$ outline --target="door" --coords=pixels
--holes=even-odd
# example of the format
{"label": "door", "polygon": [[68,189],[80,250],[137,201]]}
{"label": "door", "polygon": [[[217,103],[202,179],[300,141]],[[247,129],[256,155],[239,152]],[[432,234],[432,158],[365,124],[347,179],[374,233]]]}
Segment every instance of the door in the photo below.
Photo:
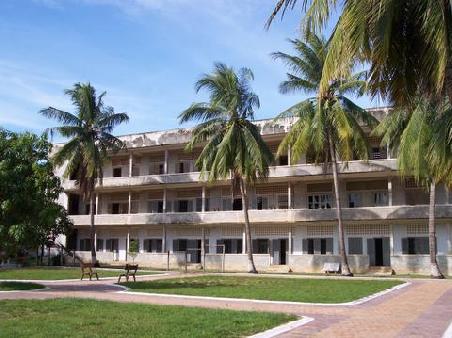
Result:
{"label": "door", "polygon": [[280,242],[280,264],[282,265],[286,265],[287,260],[286,256],[287,252],[287,248],[288,240],[286,239],[281,239]]}
{"label": "door", "polygon": [[383,238],[371,238],[367,240],[367,249],[369,257],[369,262],[370,266],[390,266],[390,240],[388,236]]}
{"label": "door", "polygon": [[383,266],[383,239],[381,238],[376,238],[374,239],[375,257],[375,266]]}

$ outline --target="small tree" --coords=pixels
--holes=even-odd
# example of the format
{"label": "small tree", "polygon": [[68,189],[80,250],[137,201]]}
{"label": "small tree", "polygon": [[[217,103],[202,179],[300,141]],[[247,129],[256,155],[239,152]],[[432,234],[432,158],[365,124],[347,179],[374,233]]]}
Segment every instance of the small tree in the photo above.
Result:
{"label": "small tree", "polygon": [[132,256],[133,263],[139,251],[139,244],[137,240],[131,240],[129,243],[129,247],[128,254],[131,258]]}

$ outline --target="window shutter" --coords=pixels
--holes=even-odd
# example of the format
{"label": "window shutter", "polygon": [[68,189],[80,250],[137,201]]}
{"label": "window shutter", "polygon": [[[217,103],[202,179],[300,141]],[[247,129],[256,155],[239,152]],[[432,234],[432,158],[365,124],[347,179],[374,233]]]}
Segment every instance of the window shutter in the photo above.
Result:
{"label": "window shutter", "polygon": [[307,240],[306,238],[302,240],[302,253],[304,254],[308,254],[308,238]]}
{"label": "window shutter", "polygon": [[258,240],[256,239],[255,238],[252,242],[252,253],[257,253],[258,251]]}
{"label": "window shutter", "polygon": [[173,240],[173,252],[179,251],[179,241],[177,240]]}
{"label": "window shutter", "polygon": [[326,238],[326,254],[332,255],[333,253],[333,238]]}

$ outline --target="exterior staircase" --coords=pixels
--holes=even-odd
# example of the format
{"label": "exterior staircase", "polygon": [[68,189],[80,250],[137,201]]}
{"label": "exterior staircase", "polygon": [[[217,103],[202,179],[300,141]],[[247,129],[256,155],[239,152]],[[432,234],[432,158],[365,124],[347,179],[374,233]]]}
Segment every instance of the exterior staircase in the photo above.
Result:
{"label": "exterior staircase", "polygon": [[373,276],[391,276],[393,273],[393,271],[391,267],[389,266],[371,266],[367,274]]}
{"label": "exterior staircase", "polygon": [[288,265],[271,265],[265,269],[264,272],[267,273],[273,273],[277,274],[288,273],[292,272],[292,271]]}

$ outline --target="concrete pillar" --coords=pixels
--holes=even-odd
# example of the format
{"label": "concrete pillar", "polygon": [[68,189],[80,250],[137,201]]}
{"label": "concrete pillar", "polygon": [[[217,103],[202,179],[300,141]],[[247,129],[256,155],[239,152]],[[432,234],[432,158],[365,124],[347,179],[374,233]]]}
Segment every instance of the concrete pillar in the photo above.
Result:
{"label": "concrete pillar", "polygon": [[387,155],[387,159],[391,159],[391,148],[389,144],[386,146]]}
{"label": "concrete pillar", "polygon": [[202,186],[202,210],[200,211],[205,212],[206,210],[206,187],[204,186]]}
{"label": "concrete pillar", "polygon": [[162,251],[165,252],[167,251],[166,238],[166,225],[164,224],[162,228]]}
{"label": "concrete pillar", "polygon": [[242,234],[242,254],[245,254],[246,252],[246,237],[245,230],[243,227]]}
{"label": "concrete pillar", "polygon": [[392,183],[392,179],[390,176],[388,179],[388,187],[387,185],[388,193],[388,206],[392,206],[393,204],[393,198]]}
{"label": "concrete pillar", "polygon": [[169,154],[168,150],[165,150],[164,157],[164,174],[168,174],[168,166]]}
{"label": "concrete pillar", "polygon": [[393,256],[394,254],[394,243],[393,226],[391,225],[389,226],[390,230],[390,256]]}
{"label": "concrete pillar", "polygon": [[96,252],[97,250],[97,231],[95,231],[94,236],[94,246]]}
{"label": "concrete pillar", "polygon": [[290,226],[288,234],[288,250],[289,254],[292,254],[292,229]]}
{"label": "concrete pillar", "polygon": [[164,188],[163,193],[163,213],[166,213],[167,211],[167,190],[168,189]]}
{"label": "concrete pillar", "polygon": [[128,214],[131,214],[131,197],[132,195],[130,190],[128,193]]}
{"label": "concrete pillar", "polygon": [[127,233],[126,246],[126,253],[125,258],[126,256],[126,261],[128,261],[128,256],[130,241],[130,233],[129,229],[127,229]]}
{"label": "concrete pillar", "polygon": [[133,156],[131,151],[129,154],[129,177],[132,177],[133,160]]}
{"label": "concrete pillar", "polygon": [[292,165],[291,156],[291,147],[289,144],[288,151],[288,155],[287,153],[288,159],[288,164],[289,166]]}
{"label": "concrete pillar", "polygon": [[96,215],[99,214],[99,194],[96,193],[95,200],[95,213]]}
{"label": "concrete pillar", "polygon": [[445,197],[446,201],[445,204],[450,204],[450,200],[449,199],[450,195],[450,191],[448,185],[444,185],[445,189]]}
{"label": "concrete pillar", "polygon": [[292,209],[293,208],[292,201],[292,185],[289,181],[288,186],[288,209]]}
{"label": "concrete pillar", "polygon": [[205,255],[205,227],[202,227],[201,247],[201,261],[203,269],[205,269],[205,263],[204,259]]}

